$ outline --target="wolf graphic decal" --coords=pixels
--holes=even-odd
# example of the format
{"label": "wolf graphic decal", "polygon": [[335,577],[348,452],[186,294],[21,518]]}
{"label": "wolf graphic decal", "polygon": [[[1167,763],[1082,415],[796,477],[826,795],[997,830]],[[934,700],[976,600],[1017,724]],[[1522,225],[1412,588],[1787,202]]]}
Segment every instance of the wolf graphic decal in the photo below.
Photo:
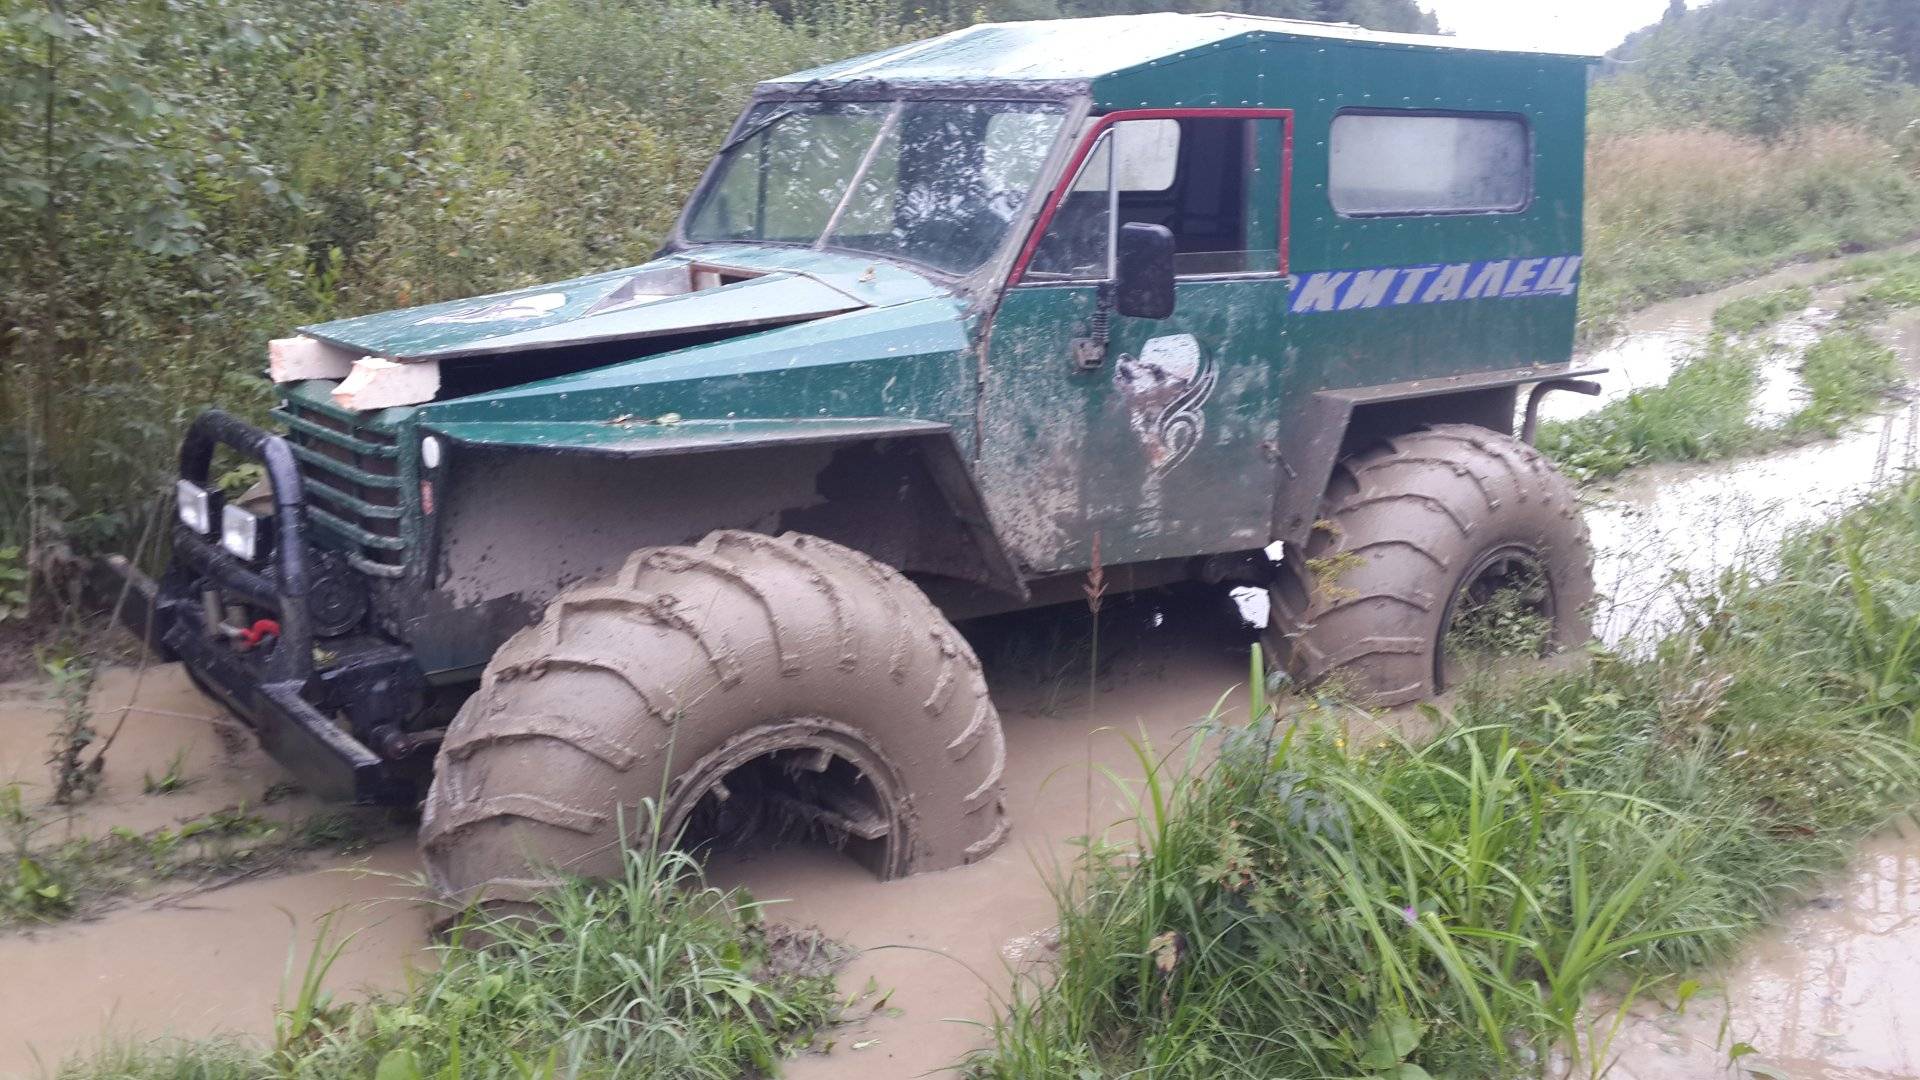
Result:
{"label": "wolf graphic decal", "polygon": [[1115,380],[1129,411],[1129,424],[1146,451],[1149,465],[1155,473],[1170,470],[1188,458],[1206,432],[1203,407],[1215,387],[1218,374],[1192,335],[1174,335],[1148,339],[1137,357],[1123,356],[1116,366]]}

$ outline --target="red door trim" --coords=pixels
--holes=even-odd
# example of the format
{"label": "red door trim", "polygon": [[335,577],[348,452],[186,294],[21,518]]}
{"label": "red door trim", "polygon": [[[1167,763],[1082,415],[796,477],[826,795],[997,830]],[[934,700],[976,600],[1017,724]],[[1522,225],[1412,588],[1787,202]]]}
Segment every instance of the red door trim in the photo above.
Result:
{"label": "red door trim", "polygon": [[1277,222],[1278,274],[1287,275],[1290,269],[1289,245],[1294,143],[1294,109],[1232,107],[1227,108],[1184,107],[1180,108],[1146,108],[1119,110],[1099,115],[1083,137],[1069,162],[1060,182],[1050,194],[1033,226],[1008,279],[1010,286],[1020,282],[1059,205],[1100,136],[1115,123],[1126,120],[1200,118],[1231,119],[1277,119],[1283,122],[1279,218]]}

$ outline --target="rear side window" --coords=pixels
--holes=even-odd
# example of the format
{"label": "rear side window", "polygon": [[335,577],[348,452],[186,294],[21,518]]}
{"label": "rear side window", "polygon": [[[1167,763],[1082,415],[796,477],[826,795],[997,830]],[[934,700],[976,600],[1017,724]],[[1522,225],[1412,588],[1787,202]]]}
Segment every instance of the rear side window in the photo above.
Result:
{"label": "rear side window", "polygon": [[1329,195],[1335,210],[1346,215],[1377,215],[1519,211],[1531,201],[1532,169],[1527,126],[1519,117],[1444,114],[1355,113],[1336,115],[1331,129]]}

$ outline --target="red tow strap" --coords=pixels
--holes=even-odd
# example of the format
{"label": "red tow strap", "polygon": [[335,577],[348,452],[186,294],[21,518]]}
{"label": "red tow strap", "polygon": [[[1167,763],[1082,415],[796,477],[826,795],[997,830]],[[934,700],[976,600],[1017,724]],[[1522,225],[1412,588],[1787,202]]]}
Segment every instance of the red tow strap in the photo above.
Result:
{"label": "red tow strap", "polygon": [[282,631],[277,621],[270,619],[260,619],[236,635],[239,649],[245,651],[255,647],[268,637],[278,637]]}

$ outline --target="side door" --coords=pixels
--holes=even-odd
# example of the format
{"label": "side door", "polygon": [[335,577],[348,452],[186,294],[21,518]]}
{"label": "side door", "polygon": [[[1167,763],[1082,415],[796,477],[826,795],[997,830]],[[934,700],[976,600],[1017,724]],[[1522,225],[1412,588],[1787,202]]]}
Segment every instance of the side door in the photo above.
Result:
{"label": "side door", "polygon": [[[978,470],[989,502],[1010,546],[1033,573],[1085,568],[1097,560],[1109,564],[1263,547],[1269,540],[1277,417],[1274,407],[1289,291],[1285,261],[1292,114],[1282,110],[1130,110],[1093,119],[1065,181],[1051,197],[1001,299],[985,345]],[[1118,227],[1134,222],[1163,226],[1175,237],[1176,307],[1166,319],[1127,318],[1111,308]]]}

